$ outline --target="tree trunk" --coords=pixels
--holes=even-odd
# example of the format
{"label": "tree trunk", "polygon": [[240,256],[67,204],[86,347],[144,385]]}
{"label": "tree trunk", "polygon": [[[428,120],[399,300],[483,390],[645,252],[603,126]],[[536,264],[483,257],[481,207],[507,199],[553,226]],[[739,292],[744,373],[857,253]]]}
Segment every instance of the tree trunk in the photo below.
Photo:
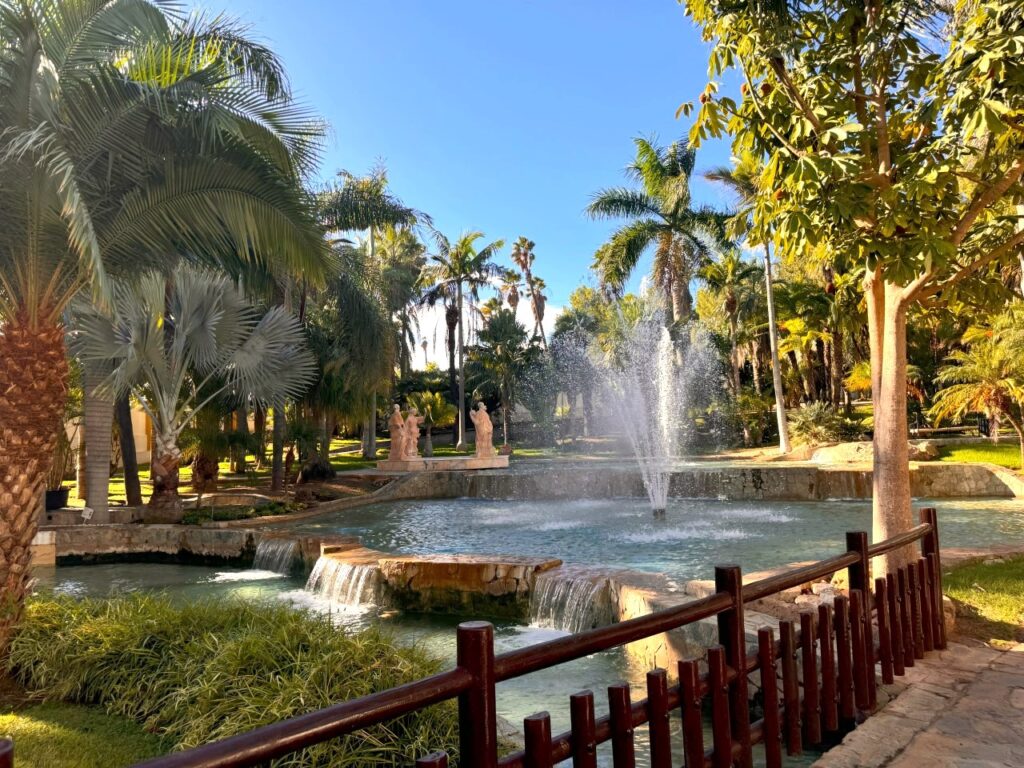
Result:
{"label": "tree trunk", "polygon": [[[880,541],[906,531],[913,526],[911,506],[909,469],[906,372],[907,368],[906,307],[902,286],[884,281],[877,273],[866,277],[865,287],[868,309],[874,418],[873,445],[873,540]],[[882,556],[877,576],[888,574],[911,559],[910,547]]]}
{"label": "tree trunk", "polygon": [[737,345],[737,320],[735,314],[730,314],[729,318],[730,338],[731,351],[730,352],[730,360],[732,369],[732,373],[734,396],[739,397],[741,390],[741,378],[739,360],[739,353]]}
{"label": "tree trunk", "polygon": [[51,467],[67,395],[68,366],[66,357],[63,328],[57,324],[30,325],[27,311],[21,311],[14,320],[4,324],[0,336],[0,597],[0,658],[6,657],[12,631],[19,620],[30,582],[31,542],[37,530],[46,477]]}
{"label": "tree trunk", "polygon": [[179,492],[179,473],[181,461],[181,452],[177,445],[176,434],[162,431],[154,431],[154,453],[151,465],[151,471],[153,490],[146,515],[146,522],[163,523],[173,523],[180,522],[182,515],[182,502]]}
{"label": "tree trunk", "polygon": [[286,409],[283,401],[274,404],[273,409],[272,442],[272,469],[271,490],[279,492],[283,490],[285,484],[284,461],[284,446],[286,430]]}
{"label": "tree trunk", "polygon": [[423,453],[424,457],[433,457],[432,431],[432,423],[428,422],[425,422],[424,448]]}
{"label": "tree trunk", "polygon": [[509,445],[509,406],[507,400],[503,397],[502,402],[503,439],[504,445]]}
{"label": "tree trunk", "polygon": [[120,439],[126,495],[126,502],[128,506],[141,506],[143,502],[139,473],[136,444],[134,435],[131,410],[130,395],[126,393],[115,402],[115,415],[117,420]]}
{"label": "tree trunk", "polygon": [[837,409],[842,405],[844,398],[844,390],[845,358],[843,348],[843,341],[838,327],[834,327],[833,331],[832,354],[834,401],[834,405]]}
{"label": "tree trunk", "polygon": [[761,369],[761,363],[760,344],[756,341],[750,341],[750,358],[752,367],[753,381],[755,392],[760,395],[763,389]]}
{"label": "tree trunk", "polygon": [[92,509],[98,521],[102,521],[109,512],[109,489],[112,433],[114,404],[96,393],[96,389],[102,384],[104,377],[86,369],[83,373],[83,421],[85,426],[86,444],[86,505]]}
{"label": "tree trunk", "polygon": [[462,318],[463,302],[462,286],[460,282],[457,287],[457,305],[459,317],[458,328],[458,363],[459,367],[458,386],[458,399],[457,403],[458,415],[458,435],[456,449],[460,451],[465,449],[465,433],[466,429],[465,396],[464,355],[464,335]]}
{"label": "tree trunk", "polygon": [[377,400],[376,390],[371,395],[371,412],[368,418],[363,422],[362,447],[362,455],[365,460],[375,460],[377,455],[376,432],[376,422]]}
{"label": "tree trunk", "polygon": [[261,469],[265,468],[267,459],[266,452],[266,407],[260,403],[256,403],[254,412],[255,456],[255,463],[257,468]]}
{"label": "tree trunk", "polygon": [[247,451],[246,442],[245,438],[250,434],[248,426],[248,410],[246,406],[242,404],[235,412],[235,427],[234,431],[242,438],[241,445],[236,445],[232,451],[231,464],[231,472],[234,474],[244,474],[247,466],[247,461],[246,457]]}
{"label": "tree trunk", "polygon": [[88,486],[86,466],[86,442],[84,420],[79,418],[78,441],[76,456],[76,497],[80,500],[86,500]]}

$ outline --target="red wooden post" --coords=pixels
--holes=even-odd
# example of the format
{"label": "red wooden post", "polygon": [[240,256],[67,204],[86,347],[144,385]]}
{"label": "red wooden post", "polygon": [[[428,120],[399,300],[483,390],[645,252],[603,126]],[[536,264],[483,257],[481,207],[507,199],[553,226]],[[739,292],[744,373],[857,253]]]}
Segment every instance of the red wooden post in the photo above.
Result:
{"label": "red wooden post", "polygon": [[608,687],[609,709],[613,760],[615,768],[635,768],[635,755],[634,734],[632,720],[632,710],[629,685],[625,683],[619,683]]}
{"label": "red wooden post", "polygon": [[678,670],[681,693],[681,708],[683,727],[683,748],[686,768],[704,768],[704,752],[701,689],[698,664],[695,660],[679,661]]}
{"label": "red wooden post", "polygon": [[900,597],[895,574],[890,573],[886,575],[886,586],[888,609],[888,624],[890,631],[894,675],[900,676],[905,675],[903,642],[902,637],[902,624],[900,608]]}
{"label": "red wooden post", "polygon": [[833,643],[833,623],[831,607],[823,604],[818,607],[818,638],[820,651],[822,690],[821,697],[822,715],[825,729],[829,731],[838,731],[838,698],[836,661]]}
{"label": "red wooden post", "polygon": [[8,739],[0,739],[0,768],[13,768],[14,762],[14,746],[12,741]]}
{"label": "red wooden post", "polygon": [[[863,664],[865,689],[867,706],[866,711],[872,710],[876,704],[876,684],[873,635],[871,617],[872,598],[870,578],[870,559],[868,551],[868,536],[866,532],[848,532],[846,536],[847,550],[859,554],[859,562],[848,569],[850,593],[858,589],[862,594],[862,613],[860,619],[865,642],[863,648]],[[853,638],[857,636],[854,630]],[[855,657],[855,670],[857,662]]]}
{"label": "red wooden post", "polygon": [[781,742],[781,727],[775,653],[775,641],[773,631],[769,628],[761,628],[758,632],[758,654],[764,712],[763,719],[763,737],[766,768],[782,768]]}
{"label": "red wooden post", "polygon": [[733,606],[717,615],[719,641],[725,652],[727,665],[736,671],[736,675],[729,688],[732,738],[740,745],[740,752],[735,763],[738,768],[751,768],[753,763],[751,741],[747,674],[746,665],[747,656],[742,577],[741,570],[738,566],[715,566],[716,591],[729,593]]}
{"label": "red wooden post", "polygon": [[572,756],[574,768],[597,768],[597,746],[595,732],[595,713],[593,693],[589,690],[570,695],[570,712],[572,739]]}
{"label": "red wooden post", "polygon": [[838,695],[840,716],[847,720],[853,719],[856,715],[853,694],[853,681],[852,648],[850,632],[849,609],[849,599],[845,596],[837,596],[834,603],[835,613],[835,627],[839,688]]}
{"label": "red wooden post", "polygon": [[930,524],[931,530],[922,540],[922,553],[927,560],[934,560],[932,582],[934,598],[936,629],[935,634],[935,647],[940,650],[946,648],[946,639],[943,604],[941,560],[937,513],[936,508],[928,507],[921,510],[921,521]]}
{"label": "red wooden post", "polygon": [[923,649],[925,653],[931,652],[934,648],[933,592],[931,583],[929,570],[925,559],[921,558],[916,561],[918,583],[921,595],[921,609]]}
{"label": "red wooden post", "polygon": [[448,755],[444,752],[435,752],[416,760],[416,768],[448,768]]}
{"label": "red wooden post", "polygon": [[550,718],[547,711],[529,716],[524,719],[525,755],[525,768],[553,768]]}
{"label": "red wooden post", "polygon": [[907,580],[910,604],[914,659],[922,659],[924,655],[924,649],[921,606],[921,592],[916,563],[911,562],[907,567]]}
{"label": "red wooden post", "polygon": [[870,643],[865,639],[864,604],[864,597],[863,592],[856,590],[851,590],[850,597],[850,620],[852,647],[854,694],[855,703],[858,710],[866,713],[871,711],[871,702],[868,683],[869,673],[867,666],[868,653],[866,648]]}
{"label": "red wooden post", "polygon": [[793,622],[783,621],[779,623],[780,637],[780,658],[783,682],[784,726],[786,735],[787,755],[798,755],[802,753],[801,729],[799,703],[799,692],[796,659],[796,646]]}
{"label": "red wooden post", "polygon": [[669,710],[668,705],[668,684],[667,673],[663,668],[648,672],[646,677],[648,697],[647,705],[650,742],[651,768],[672,768],[672,763]]}
{"label": "red wooden post", "polygon": [[882,671],[882,679],[885,684],[890,684],[894,681],[893,670],[893,657],[891,635],[888,620],[887,582],[884,577],[875,578],[875,603],[878,626],[879,642],[879,653]]}
{"label": "red wooden post", "polygon": [[820,743],[822,739],[821,726],[821,715],[817,663],[816,636],[813,613],[803,611],[800,615],[801,635],[801,653],[804,691],[803,706],[804,733],[806,742],[811,745]]}
{"label": "red wooden post", "polygon": [[913,620],[912,616],[911,599],[909,588],[907,567],[903,566],[897,569],[897,581],[900,598],[900,615],[904,656],[904,667],[909,668],[915,666],[914,639]]}
{"label": "red wooden post", "polygon": [[713,743],[712,764],[714,768],[729,768],[733,765],[732,754],[732,732],[730,720],[729,687],[726,671],[726,650],[719,645],[708,649],[707,657],[708,669],[708,683],[712,705],[711,711]]}
{"label": "red wooden post", "polygon": [[494,661],[493,625],[487,622],[472,621],[459,624],[457,631],[457,665],[469,672],[473,678],[473,686],[459,697],[460,762],[480,768],[497,768],[497,738]]}

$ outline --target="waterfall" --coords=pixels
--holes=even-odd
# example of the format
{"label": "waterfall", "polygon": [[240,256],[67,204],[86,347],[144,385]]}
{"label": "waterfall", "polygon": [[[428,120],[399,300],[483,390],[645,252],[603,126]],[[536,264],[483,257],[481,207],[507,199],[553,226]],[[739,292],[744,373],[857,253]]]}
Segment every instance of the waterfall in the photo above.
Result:
{"label": "waterfall", "polygon": [[306,590],[334,603],[347,606],[355,606],[375,602],[379,579],[379,567],[375,564],[356,564],[344,562],[334,558],[322,556],[317,561],[306,584]]}
{"label": "waterfall", "polygon": [[264,537],[259,541],[255,555],[253,566],[254,570],[263,570],[286,574],[291,573],[294,560],[298,553],[298,543],[292,539],[271,537]]}
{"label": "waterfall", "polygon": [[565,566],[540,574],[536,577],[530,597],[530,625],[576,633],[608,624],[612,621],[608,580],[592,569],[573,568]]}

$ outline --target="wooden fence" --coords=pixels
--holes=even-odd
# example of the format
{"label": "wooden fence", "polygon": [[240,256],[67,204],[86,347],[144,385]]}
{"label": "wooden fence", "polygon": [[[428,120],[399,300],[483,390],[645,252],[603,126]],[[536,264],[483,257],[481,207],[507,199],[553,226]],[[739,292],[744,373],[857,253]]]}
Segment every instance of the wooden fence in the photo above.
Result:
{"label": "wooden fence", "polygon": [[[458,697],[461,765],[476,768],[549,768],[569,758],[575,768],[597,768],[597,745],[610,742],[615,768],[631,768],[636,761],[635,728],[648,724],[651,767],[668,768],[676,763],[670,732],[674,712],[681,718],[683,763],[688,768],[751,768],[753,746],[763,745],[765,766],[780,767],[783,756],[823,742],[826,733],[836,733],[875,710],[877,682],[890,683],[929,651],[946,647],[936,511],[929,508],[921,511],[921,523],[905,533],[869,547],[865,532],[848,533],[843,554],[745,585],[737,565],[715,568],[716,593],[682,606],[495,656],[492,624],[466,621],[457,628],[457,666],[437,675],[260,728],[221,741],[141,763],[139,768],[236,768],[267,765],[274,758]],[[635,702],[625,682],[608,687],[609,715],[596,718],[593,692],[583,691],[569,696],[571,729],[554,735],[547,712],[524,719],[525,749],[499,757],[495,684],[713,617],[717,618],[718,644],[707,649],[706,660],[679,661],[674,684],[664,668],[648,672],[646,697]],[[770,627],[758,630],[756,649],[747,643],[744,604],[827,577],[846,568],[850,593],[800,615],[799,622],[781,621],[777,638]],[[918,545],[921,551],[895,573],[870,581],[871,559]],[[760,717],[753,719],[750,709],[751,674],[760,683]],[[444,768],[449,757],[439,751],[415,762],[422,768]],[[711,743],[705,743],[705,713],[710,711]],[[11,762],[0,746],[0,768],[11,766]]]}

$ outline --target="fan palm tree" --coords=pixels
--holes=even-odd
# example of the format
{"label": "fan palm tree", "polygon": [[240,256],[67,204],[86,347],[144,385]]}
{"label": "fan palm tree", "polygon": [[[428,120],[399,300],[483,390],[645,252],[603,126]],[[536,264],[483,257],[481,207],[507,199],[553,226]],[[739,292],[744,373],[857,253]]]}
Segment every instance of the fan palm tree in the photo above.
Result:
{"label": "fan palm tree", "polygon": [[143,276],[136,284],[119,284],[114,287],[112,313],[104,313],[84,300],[74,306],[69,344],[84,365],[112,371],[104,385],[115,398],[130,389],[154,425],[153,494],[149,502],[154,520],[176,522],[182,513],[177,481],[181,455],[179,439],[196,415],[220,397],[269,403],[301,395],[315,378],[315,358],[306,350],[303,329],[297,320],[279,306],[260,314],[225,276],[181,265],[173,272],[169,294],[165,275],[155,272]]}
{"label": "fan palm tree", "polygon": [[[736,195],[740,207],[730,221],[732,232],[737,237],[745,235],[749,229],[758,190],[757,183],[762,169],[760,160],[748,152],[736,160],[733,167],[719,167],[704,173],[706,179],[723,184]],[[771,248],[767,239],[763,244],[765,289],[768,315],[768,329],[772,360],[773,387],[775,392],[776,414],[780,441],[779,452],[785,454],[792,451],[785,406],[785,394],[783,385],[774,293]]]}
{"label": "fan palm tree", "polygon": [[535,258],[535,242],[521,235],[512,246],[511,259],[521,270],[531,302],[531,308],[535,322],[534,334],[539,337],[543,346],[547,348],[547,341],[543,329],[542,323],[544,312],[545,297],[542,292],[544,286],[542,281],[533,274],[532,269]]}
{"label": "fan palm tree", "polygon": [[1021,442],[1021,468],[1024,469],[1024,417],[1021,412],[1024,401],[1024,367],[1021,363],[1020,349],[989,329],[973,329],[964,336],[969,345],[966,349],[954,351],[948,358],[949,364],[939,369],[934,382],[943,387],[936,393],[930,415],[936,423],[946,419],[959,420],[971,413],[981,412],[993,420],[1004,418],[1011,424]]}
{"label": "fan palm tree", "polygon": [[0,229],[0,479],[0,589],[6,597],[0,627],[1,651],[19,614],[28,579],[29,546],[36,529],[36,507],[60,425],[68,372],[61,315],[73,296],[85,289],[101,307],[111,303],[111,274],[165,262],[170,254],[249,262],[273,260],[318,281],[323,272],[325,251],[308,199],[296,181],[311,169],[322,131],[305,109],[292,102],[280,63],[270,51],[245,39],[243,31],[229,19],[175,16],[165,3],[141,1],[115,3],[93,0],[0,1],[0,206],[5,222]]}
{"label": "fan palm tree", "polygon": [[479,231],[464,232],[453,244],[443,233],[434,231],[436,253],[430,255],[427,266],[423,269],[421,283],[425,289],[423,301],[432,307],[441,300],[445,307],[449,344],[450,378],[455,379],[454,332],[458,334],[458,389],[456,395],[459,414],[457,447],[461,450],[465,445],[465,420],[464,299],[467,292],[474,298],[478,296],[479,289],[502,275],[502,269],[492,261],[504,244],[504,240],[496,240],[479,248],[476,243],[485,236]]}
{"label": "fan palm tree", "polygon": [[737,250],[731,250],[722,254],[719,260],[704,264],[698,273],[710,290],[721,298],[722,309],[726,316],[729,328],[731,377],[734,395],[738,396],[741,390],[740,371],[740,360],[738,348],[740,300],[751,293],[749,282],[758,272],[758,268],[755,264],[745,261]]}
{"label": "fan palm tree", "polygon": [[636,157],[626,172],[639,188],[617,187],[600,190],[593,197],[585,212],[593,219],[628,219],[595,254],[594,267],[603,286],[612,293],[620,293],[644,252],[651,246],[655,246],[652,274],[655,285],[666,294],[675,324],[685,322],[690,318],[692,303],[689,286],[695,272],[710,256],[714,246],[723,240],[723,215],[706,207],[693,208],[689,184],[695,162],[695,153],[684,140],[675,141],[667,148],[656,145],[652,140],[636,138]]}

